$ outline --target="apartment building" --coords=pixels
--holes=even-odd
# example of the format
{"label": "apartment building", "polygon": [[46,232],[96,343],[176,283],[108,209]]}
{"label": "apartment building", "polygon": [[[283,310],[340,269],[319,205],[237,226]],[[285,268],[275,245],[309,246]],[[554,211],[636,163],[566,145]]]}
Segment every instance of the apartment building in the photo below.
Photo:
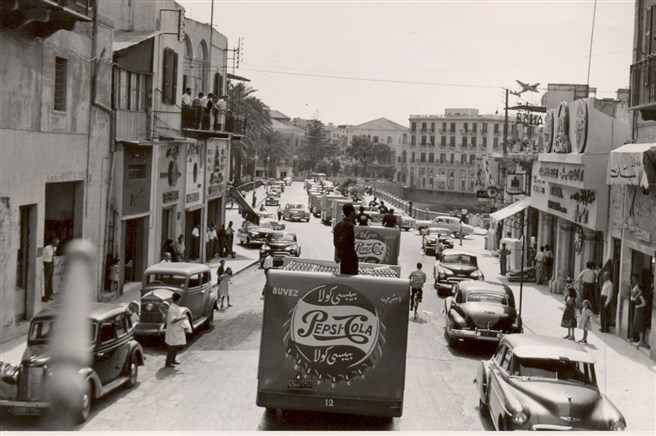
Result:
{"label": "apartment building", "polygon": [[408,128],[386,118],[382,117],[358,125],[352,126],[347,129],[347,142],[349,146],[352,142],[354,137],[367,137],[375,147],[378,143],[389,147],[389,151],[376,153],[372,156],[367,156],[367,175],[374,177],[383,177],[387,173],[393,174],[395,167],[395,163],[405,144],[409,143],[409,135]]}

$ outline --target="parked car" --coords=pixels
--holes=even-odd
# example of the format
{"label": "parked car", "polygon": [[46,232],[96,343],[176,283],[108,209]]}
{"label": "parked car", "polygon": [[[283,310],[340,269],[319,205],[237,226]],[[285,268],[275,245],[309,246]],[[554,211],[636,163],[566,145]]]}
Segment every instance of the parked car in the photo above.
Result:
{"label": "parked car", "polygon": [[301,204],[295,204],[287,203],[283,211],[283,220],[293,221],[300,220],[298,221],[304,220],[307,222],[309,222],[311,216],[309,210]]}
{"label": "parked car", "polygon": [[[428,227],[435,226],[433,222],[434,218],[430,219],[415,219],[415,226],[416,230],[423,234],[423,233]],[[432,213],[437,215],[437,217],[446,216],[453,216],[447,213],[436,212],[432,212]]]}
{"label": "parked car", "polygon": [[271,222],[261,219],[259,224],[255,224],[248,221],[244,221],[239,229],[237,229],[237,238],[240,244],[248,246],[260,246],[265,242],[267,237],[273,230]]}
{"label": "parked car", "polygon": [[416,220],[413,218],[407,215],[403,214],[400,218],[400,227],[402,230],[409,231],[415,228],[415,226]]}
{"label": "parked car", "polygon": [[457,284],[465,280],[484,280],[484,275],[478,268],[476,255],[467,251],[456,249],[447,249],[443,251],[441,260],[437,260],[434,267],[433,275],[438,296],[450,295],[454,284]]}
{"label": "parked car", "polygon": [[449,346],[453,347],[460,341],[472,341],[497,342],[506,334],[523,332],[521,317],[517,312],[513,292],[507,285],[479,280],[467,280],[457,285],[455,296],[448,297],[445,301],[446,326],[445,330]]}
{"label": "parked car", "polygon": [[271,223],[273,231],[274,230],[285,230],[286,226],[287,225],[283,222],[278,220],[277,216],[278,215],[271,212],[258,212],[258,214],[262,220],[263,219],[267,220]]}
{"label": "parked car", "polygon": [[[451,216],[438,216],[432,220],[430,227],[436,227],[445,228],[452,232],[455,237],[458,237],[460,230],[460,223],[461,219],[459,217]],[[463,236],[473,234],[474,230],[473,226],[463,223],[462,226]]]}
{"label": "parked car", "polygon": [[284,181],[279,181],[277,180],[270,183],[270,190],[273,189],[281,191],[279,192],[284,192],[285,188],[286,185]]}
{"label": "parked car", "polygon": [[[523,282],[536,282],[536,272],[535,267],[529,267],[525,266],[523,273]],[[521,269],[514,269],[507,272],[506,277],[509,282],[517,282],[522,281],[522,273]]]}
{"label": "parked car", "polygon": [[141,291],[141,307],[139,321],[135,329],[136,336],[163,336],[165,332],[165,325],[167,312],[172,300],[173,293],[178,293],[182,296],[179,304],[192,327],[191,334],[201,327],[212,329],[214,322],[214,308],[217,294],[212,292],[212,285],[210,268],[206,264],[196,263],[172,262],[170,263],[158,263],[147,268],[143,275],[143,285]]}
{"label": "parked car", "polygon": [[301,253],[301,247],[298,243],[296,234],[292,232],[280,231],[276,231],[269,234],[266,241],[262,246],[260,250],[260,265],[263,266],[264,261],[269,253],[273,253],[274,267],[282,265],[284,257],[299,257]]}
{"label": "parked car", "polygon": [[291,186],[293,181],[293,178],[289,176],[287,177],[285,177],[284,180],[283,180],[286,186]]}
{"label": "parked car", "polygon": [[[79,369],[78,374],[83,381],[85,389],[76,401],[76,417],[79,422],[83,422],[88,418],[92,403],[96,400],[121,387],[132,388],[137,385],[138,367],[144,365],[143,351],[138,342],[134,340],[134,328],[131,317],[132,313],[139,306],[120,304],[93,303],[89,315],[89,338],[91,357],[91,365]],[[32,318],[28,331],[26,348],[19,366],[0,362],[0,410],[18,415],[39,415],[45,413],[50,407],[45,390],[51,378],[57,376],[57,370],[53,372],[49,347],[56,324],[57,306],[45,308]]]}
{"label": "parked car", "polygon": [[568,430],[581,431],[626,430],[626,422],[621,412],[598,388],[595,370],[595,359],[581,345],[569,340],[550,337],[518,334],[504,336],[498,345],[496,352],[491,359],[481,362],[475,380],[479,394],[479,411],[485,416],[489,416],[496,429],[501,431],[520,430]]}
{"label": "parked car", "polygon": [[440,240],[445,248],[453,249],[454,245],[453,241],[451,238],[451,233],[448,229],[435,227],[427,228],[426,232],[422,236],[422,248],[423,252],[427,255],[430,253],[435,254],[437,245]]}
{"label": "parked car", "polygon": [[265,205],[268,206],[278,206],[280,203],[280,196],[278,192],[274,191],[270,191],[267,195],[265,199]]}

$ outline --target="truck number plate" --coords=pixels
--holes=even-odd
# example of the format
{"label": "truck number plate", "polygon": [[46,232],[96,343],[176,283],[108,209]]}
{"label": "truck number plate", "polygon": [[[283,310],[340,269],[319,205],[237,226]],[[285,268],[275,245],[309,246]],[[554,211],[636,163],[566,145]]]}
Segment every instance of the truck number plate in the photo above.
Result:
{"label": "truck number plate", "polygon": [[12,408],[12,412],[17,415],[25,415],[34,416],[39,415],[41,414],[41,410],[39,408],[35,407],[20,406],[16,406]]}

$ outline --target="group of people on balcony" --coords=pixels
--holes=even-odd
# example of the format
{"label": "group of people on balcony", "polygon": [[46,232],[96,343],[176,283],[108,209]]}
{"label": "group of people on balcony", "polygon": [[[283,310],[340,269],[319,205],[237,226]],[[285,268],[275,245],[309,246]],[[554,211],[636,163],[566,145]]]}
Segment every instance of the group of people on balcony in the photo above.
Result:
{"label": "group of people on balcony", "polygon": [[217,98],[213,93],[204,94],[203,92],[199,92],[197,98],[192,98],[191,92],[191,88],[186,88],[182,98],[182,128],[205,130],[227,131],[226,124],[226,119],[232,117],[227,108],[227,103],[224,97]]}

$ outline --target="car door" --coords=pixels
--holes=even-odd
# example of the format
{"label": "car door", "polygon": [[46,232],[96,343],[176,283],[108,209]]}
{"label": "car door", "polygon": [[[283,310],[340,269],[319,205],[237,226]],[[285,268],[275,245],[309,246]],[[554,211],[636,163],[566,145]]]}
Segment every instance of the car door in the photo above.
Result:
{"label": "car door", "polygon": [[118,338],[118,333],[113,319],[102,320],[99,326],[98,337],[96,346],[93,357],[93,368],[103,385],[112,381],[117,377],[121,370],[120,357],[120,348]]}
{"label": "car door", "polygon": [[490,407],[490,411],[495,425],[498,425],[497,416],[505,416],[506,412],[504,407],[505,401],[504,391],[502,387],[506,382],[507,372],[513,362],[513,350],[505,344],[500,347],[493,358],[494,362],[491,366],[490,379],[488,389],[488,399]]}
{"label": "car door", "polygon": [[203,303],[207,295],[207,288],[202,286],[202,273],[196,273],[189,276],[187,283],[188,283],[184,305],[186,307],[190,309],[194,321],[202,315]]}

